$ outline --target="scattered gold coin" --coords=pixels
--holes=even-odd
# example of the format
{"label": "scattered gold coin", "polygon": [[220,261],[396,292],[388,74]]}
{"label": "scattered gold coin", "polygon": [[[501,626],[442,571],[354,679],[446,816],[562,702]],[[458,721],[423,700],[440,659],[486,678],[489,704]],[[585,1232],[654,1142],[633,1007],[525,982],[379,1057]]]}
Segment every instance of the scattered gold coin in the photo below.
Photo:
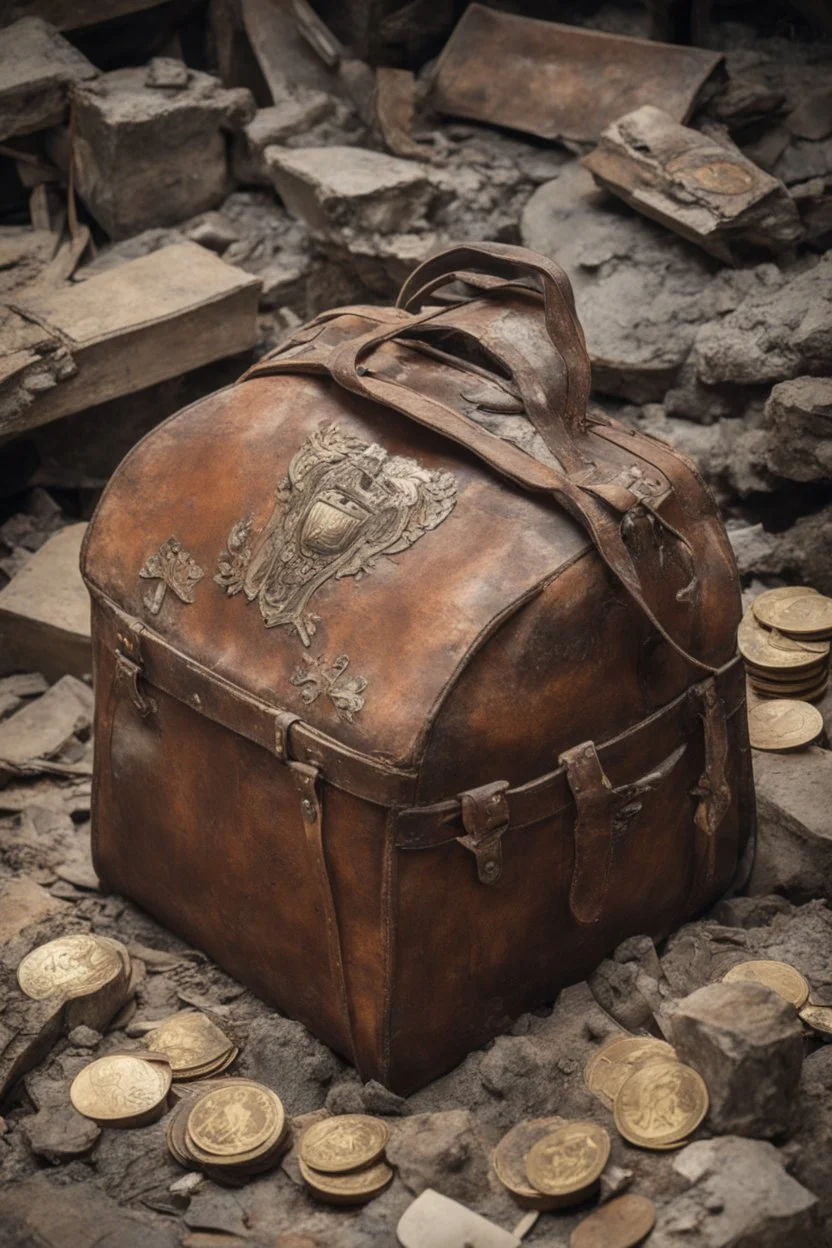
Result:
{"label": "scattered gold coin", "polygon": [[384,1161],[378,1161],[362,1168],[342,1173],[325,1173],[312,1168],[300,1155],[298,1162],[300,1172],[309,1189],[318,1199],[334,1204],[348,1205],[365,1203],[380,1194],[389,1184],[393,1177],[393,1169]]}
{"label": "scattered gold coin", "polygon": [[757,982],[769,987],[798,1010],[802,1009],[809,997],[809,985],[805,978],[793,967],[785,963],[768,960],[754,960],[740,963],[729,969],[723,977],[723,982]]}
{"label": "scattered gold coin", "polygon": [[621,1087],[614,1101],[615,1125],[623,1137],[637,1146],[649,1149],[665,1149],[681,1144],[700,1125],[708,1110],[709,1100],[706,1086],[700,1075],[690,1067],[678,1061],[652,1063],[634,1072]]}
{"label": "scattered gold coin", "polygon": [[340,1115],[324,1119],[308,1128],[301,1139],[300,1156],[304,1162],[318,1172],[330,1174],[339,1174],[367,1166],[382,1156],[389,1137],[388,1127],[378,1119],[365,1115]]}
{"label": "scattered gold coin", "polygon": [[594,1055],[587,1064],[584,1074],[585,1083],[591,1092],[608,1107],[612,1109],[615,1097],[619,1089],[634,1071],[656,1060],[673,1060],[676,1056],[675,1051],[670,1044],[656,1038],[647,1036],[621,1036],[608,1041]]}
{"label": "scattered gold coin", "polygon": [[531,1185],[527,1177],[525,1165],[527,1155],[534,1144],[557,1128],[566,1125],[566,1120],[558,1116],[523,1121],[517,1124],[502,1137],[492,1154],[494,1169],[499,1179],[522,1206],[530,1208],[545,1210],[553,1207],[552,1199],[544,1195]]}
{"label": "scattered gold coin", "polygon": [[151,1060],[132,1054],[114,1054],[97,1059],[82,1069],[71,1085],[70,1100],[78,1112],[102,1125],[119,1126],[137,1126],[152,1121],[163,1112],[171,1085],[171,1073],[169,1065],[163,1059]]}
{"label": "scattered gold coin", "polygon": [[285,1124],[285,1115],[281,1101],[268,1087],[243,1080],[229,1080],[227,1085],[210,1091],[196,1102],[187,1118],[186,1130],[188,1142],[203,1153],[216,1158],[249,1156],[264,1148],[269,1149],[281,1137]]}
{"label": "scattered gold coin", "polygon": [[581,1196],[597,1182],[608,1160],[611,1145],[609,1135],[605,1129],[592,1122],[570,1122],[540,1139],[530,1150],[526,1159],[526,1175],[531,1184],[542,1194],[558,1197]]}
{"label": "scattered gold coin", "polygon": [[777,699],[773,701],[758,703],[748,710],[748,720],[750,743],[756,749],[773,751],[794,749],[814,741],[823,729],[823,720],[819,711],[805,702],[785,699]]}
{"label": "scattered gold coin", "polygon": [[765,609],[772,626],[790,636],[816,639],[827,637],[832,633],[832,598],[815,593],[789,598],[784,598],[773,602]]}
{"label": "scattered gold coin", "polygon": [[174,1078],[179,1080],[196,1079],[215,1074],[226,1068],[237,1054],[237,1050],[227,1036],[205,1015],[197,1011],[183,1011],[164,1021],[158,1028],[147,1035],[146,1042],[149,1050],[163,1053],[170,1062]]}
{"label": "scattered gold coin", "polygon": [[35,1000],[42,1000],[55,996],[71,999],[92,993],[124,974],[124,964],[117,947],[118,942],[83,933],[58,938],[38,947],[25,956],[18,967],[17,976],[20,987],[27,996]]}
{"label": "scattered gold coin", "polygon": [[799,1018],[816,1032],[832,1035],[832,1007],[808,1002],[799,1012]]}
{"label": "scattered gold coin", "polygon": [[648,1198],[637,1194],[624,1194],[599,1207],[575,1228],[570,1235],[569,1248],[634,1248],[652,1231],[656,1218],[655,1206]]}

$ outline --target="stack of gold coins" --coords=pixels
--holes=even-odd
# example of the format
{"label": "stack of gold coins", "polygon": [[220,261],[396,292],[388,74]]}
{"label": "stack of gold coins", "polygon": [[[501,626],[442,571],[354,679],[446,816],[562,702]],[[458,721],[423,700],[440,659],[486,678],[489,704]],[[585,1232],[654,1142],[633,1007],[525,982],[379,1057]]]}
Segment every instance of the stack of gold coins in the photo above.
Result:
{"label": "stack of gold coins", "polygon": [[378,1119],[367,1115],[339,1115],[324,1119],[309,1127],[301,1139],[298,1164],[308,1191],[318,1200],[333,1204],[350,1205],[366,1203],[386,1189],[393,1177],[393,1170],[386,1162],[384,1154],[389,1135],[386,1125]]}
{"label": "stack of gold coins", "polygon": [[239,1050],[227,1036],[205,1015],[195,1010],[178,1012],[145,1037],[148,1050],[163,1053],[170,1062],[174,1080],[181,1081],[209,1078],[224,1072],[238,1056]]}
{"label": "stack of gold coins", "polygon": [[187,1169],[198,1169],[213,1179],[230,1184],[273,1169],[290,1143],[290,1132],[281,1101],[271,1089],[254,1081],[238,1078],[210,1081],[198,1096],[183,1098],[167,1125],[167,1144],[172,1156]]}
{"label": "stack of gold coins", "polygon": [[565,1208],[582,1202],[594,1194],[609,1157],[611,1144],[608,1132],[602,1127],[590,1121],[571,1121],[559,1126],[543,1135],[531,1146],[525,1157],[524,1167],[527,1184],[544,1202],[540,1207],[548,1209]]}
{"label": "stack of gold coins", "polygon": [[617,1093],[632,1073],[653,1062],[676,1060],[675,1050],[666,1042],[650,1036],[635,1036],[625,1035],[608,1040],[589,1061],[584,1072],[585,1082],[588,1088],[608,1109],[612,1109]]}
{"label": "stack of gold coins", "polygon": [[22,959],[17,972],[18,984],[27,997],[39,1001],[49,999],[66,1008],[66,1025],[68,1029],[83,1024],[101,1031],[124,1005],[131,991],[131,960],[127,948],[117,940],[88,933],[77,933],[58,938],[36,948]]}
{"label": "stack of gold coins", "polygon": [[155,1121],[165,1112],[172,1079],[170,1067],[166,1059],[160,1055],[143,1055],[119,1053],[96,1059],[81,1070],[71,1085],[70,1098],[73,1106],[80,1113],[103,1126],[126,1127],[139,1127]]}
{"label": "stack of gold coins", "polygon": [[518,1203],[525,1208],[544,1210],[556,1207],[549,1198],[532,1186],[526,1175],[526,1158],[531,1149],[538,1141],[558,1128],[566,1125],[566,1120],[558,1116],[522,1121],[509,1130],[493,1151],[492,1162],[497,1176]]}
{"label": "stack of gold coins", "polygon": [[621,1135],[630,1143],[648,1150],[665,1150],[678,1148],[688,1143],[690,1137],[706,1116],[709,1106],[708,1089],[697,1071],[675,1059],[652,1062],[631,1073],[616,1093],[613,1106],[615,1125]]}
{"label": "stack of gold coins", "polygon": [[763,697],[813,701],[823,696],[829,684],[830,666],[830,639],[832,635],[832,600],[807,587],[788,587],[764,592],[756,598],[738,628],[738,646],[745,661],[747,675],[753,691]]}

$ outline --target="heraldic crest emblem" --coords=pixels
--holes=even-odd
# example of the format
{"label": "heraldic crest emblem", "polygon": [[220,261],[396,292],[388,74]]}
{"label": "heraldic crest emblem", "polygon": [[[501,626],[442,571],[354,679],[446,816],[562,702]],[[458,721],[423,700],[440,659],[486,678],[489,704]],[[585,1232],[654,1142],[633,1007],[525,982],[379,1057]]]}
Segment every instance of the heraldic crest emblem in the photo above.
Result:
{"label": "heraldic crest emblem", "polygon": [[370,573],[378,557],[403,552],[447,517],[456,502],[456,480],[450,472],[429,470],[410,457],[391,456],[378,444],[369,444],[332,423],[311,434],[291,460],[287,476],[278,483],[273,513],[260,535],[253,539],[251,517],[237,522],[231,530],[214,579],[230,596],[242,592],[250,602],[257,599],[266,628],[284,625],[295,629],[307,647],[318,617],[306,611],[311,598],[327,580]]}

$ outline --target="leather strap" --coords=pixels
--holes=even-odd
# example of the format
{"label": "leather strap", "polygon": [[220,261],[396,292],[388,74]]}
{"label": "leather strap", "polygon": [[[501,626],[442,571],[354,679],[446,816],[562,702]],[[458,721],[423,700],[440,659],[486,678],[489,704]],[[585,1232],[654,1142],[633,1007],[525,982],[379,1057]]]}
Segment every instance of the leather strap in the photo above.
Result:
{"label": "leather strap", "polygon": [[697,871],[694,881],[692,903],[696,908],[706,903],[713,889],[716,865],[717,832],[731,804],[731,792],[728,780],[728,760],[729,748],[727,722],[724,703],[715,683],[712,679],[701,683],[691,690],[691,696],[698,704],[698,713],[703,725],[705,766],[695,791],[698,801],[695,813]]}
{"label": "leather strap", "polygon": [[360,1071],[355,1045],[341,945],[339,923],[325,853],[323,835],[323,811],[318,789],[320,773],[318,768],[304,763],[289,761],[288,766],[299,795],[302,820],[319,887],[326,934],[331,974],[338,1010],[341,1016],[349,1057],[355,1067]]}
{"label": "leather strap", "polygon": [[603,771],[594,743],[589,740],[561,754],[558,761],[565,768],[566,778],[576,806],[577,815],[574,827],[574,862],[569,895],[570,911],[580,924],[596,923],[601,917],[608,887],[614,849],[613,824],[621,800]]}
{"label": "leather strap", "polygon": [[492,884],[499,879],[502,869],[501,837],[509,828],[509,810],[505,795],[508,785],[508,781],[497,781],[460,794],[461,814],[466,834],[457,838],[460,844],[472,851],[476,860],[478,876],[481,883]]}

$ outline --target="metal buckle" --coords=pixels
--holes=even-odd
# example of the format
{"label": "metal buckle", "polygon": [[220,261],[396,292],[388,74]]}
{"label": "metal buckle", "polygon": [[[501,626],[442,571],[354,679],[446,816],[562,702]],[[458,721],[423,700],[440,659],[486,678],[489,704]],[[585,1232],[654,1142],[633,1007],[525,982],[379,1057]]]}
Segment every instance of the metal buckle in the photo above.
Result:
{"label": "metal buckle", "polygon": [[501,839],[510,822],[510,813],[506,795],[509,785],[508,781],[498,781],[459,794],[462,819],[466,834],[455,839],[475,856],[479,881],[485,884],[493,884],[499,879],[502,869]]}

